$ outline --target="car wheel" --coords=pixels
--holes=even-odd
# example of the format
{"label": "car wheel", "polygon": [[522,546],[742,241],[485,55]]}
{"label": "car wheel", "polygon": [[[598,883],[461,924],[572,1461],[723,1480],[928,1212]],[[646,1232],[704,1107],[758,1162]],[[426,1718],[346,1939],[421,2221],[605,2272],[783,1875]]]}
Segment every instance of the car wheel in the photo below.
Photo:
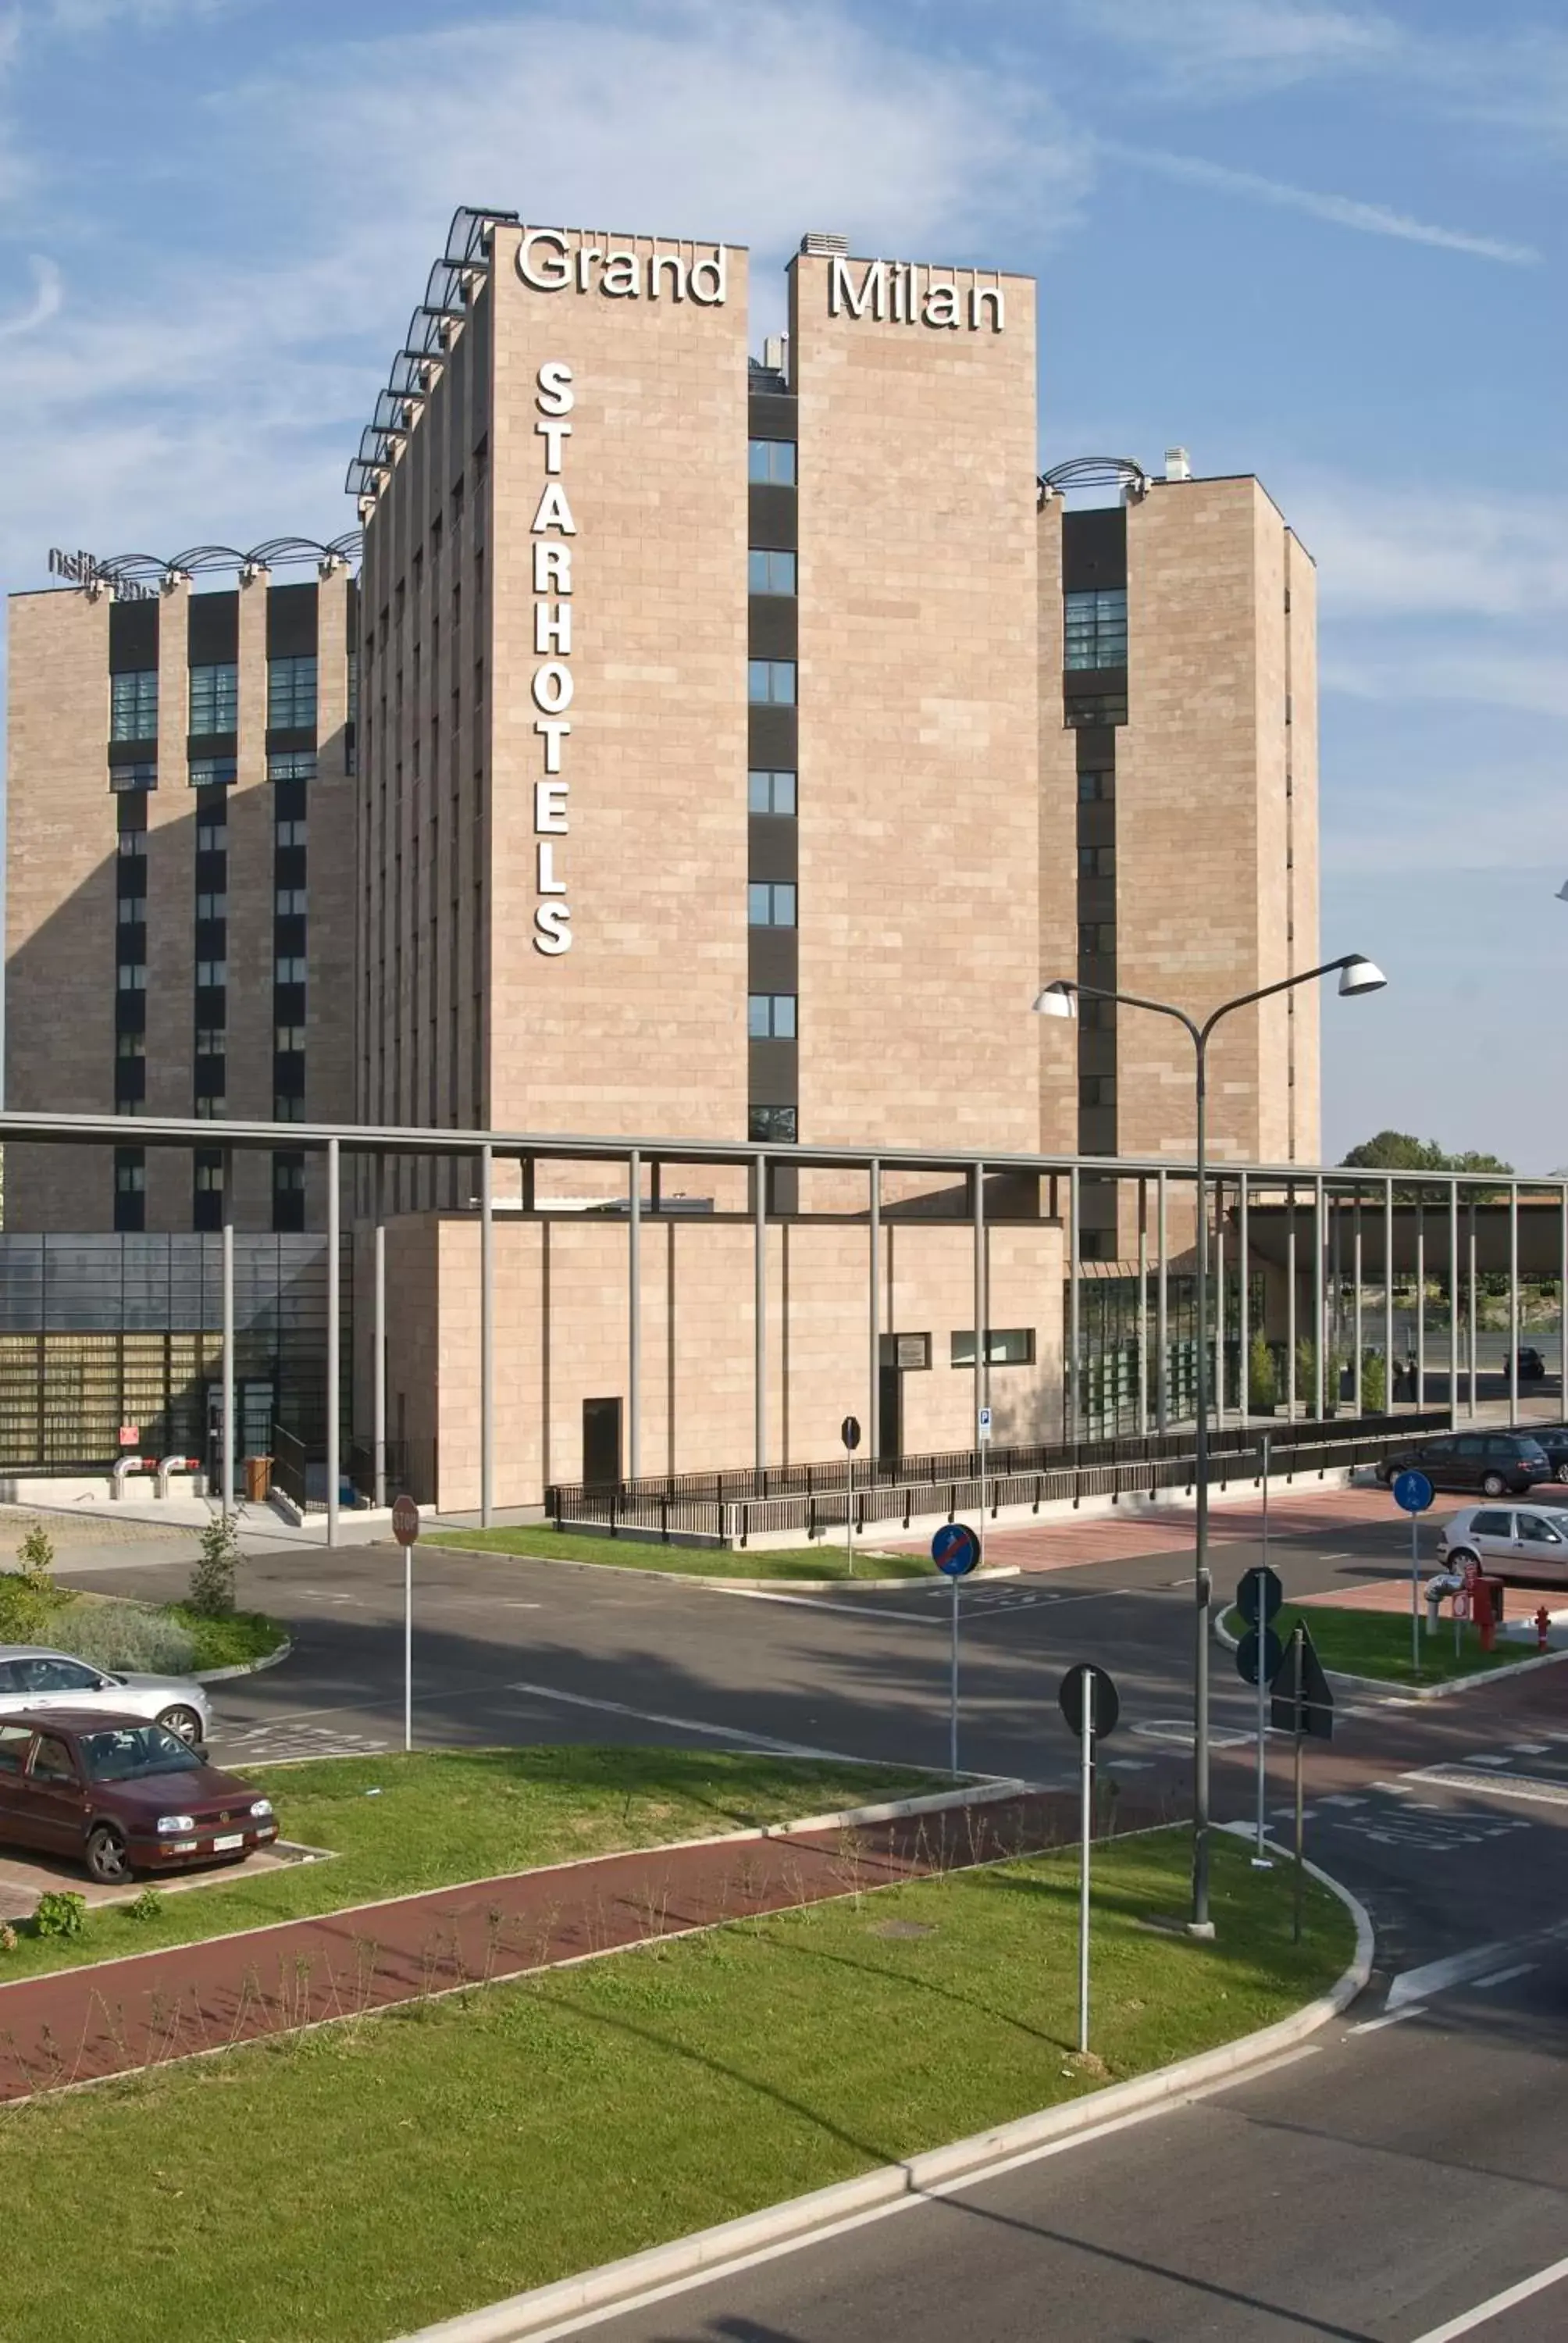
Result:
{"label": "car wheel", "polygon": [[188,1745],[196,1745],[203,1740],[203,1725],[199,1715],[190,1706],[176,1704],[161,1713],[156,1720]]}
{"label": "car wheel", "polygon": [[1492,1498],[1496,1498],[1505,1493],[1506,1485],[1503,1476],[1494,1472],[1490,1472],[1483,1475],[1481,1485],[1483,1493]]}
{"label": "car wheel", "polygon": [[99,1823],[89,1833],[85,1851],[86,1867],[94,1880],[103,1885],[116,1885],[127,1882],[131,1876],[128,1845],[122,1833],[112,1824]]}
{"label": "car wheel", "polygon": [[1560,1483],[1568,1483],[1568,1458],[1565,1458],[1555,1469],[1555,1479]]}
{"label": "car wheel", "polygon": [[1473,1550],[1461,1546],[1456,1546],[1448,1550],[1442,1558],[1445,1568],[1452,1572],[1461,1573],[1469,1565],[1473,1564],[1478,1570],[1482,1567],[1480,1555]]}

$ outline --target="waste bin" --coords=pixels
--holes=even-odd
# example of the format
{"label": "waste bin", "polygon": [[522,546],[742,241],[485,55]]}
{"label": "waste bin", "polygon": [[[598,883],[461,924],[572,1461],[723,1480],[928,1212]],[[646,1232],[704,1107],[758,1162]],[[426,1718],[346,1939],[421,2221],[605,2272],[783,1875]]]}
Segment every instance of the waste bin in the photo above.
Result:
{"label": "waste bin", "polygon": [[246,1500],[253,1503],[264,1503],[268,1499],[274,1459],[268,1455],[252,1455],[244,1460]]}
{"label": "waste bin", "polygon": [[1473,1586],[1474,1615],[1479,1629],[1482,1650],[1490,1652],[1493,1647],[1496,1634],[1503,1623],[1503,1583],[1494,1576],[1478,1575]]}

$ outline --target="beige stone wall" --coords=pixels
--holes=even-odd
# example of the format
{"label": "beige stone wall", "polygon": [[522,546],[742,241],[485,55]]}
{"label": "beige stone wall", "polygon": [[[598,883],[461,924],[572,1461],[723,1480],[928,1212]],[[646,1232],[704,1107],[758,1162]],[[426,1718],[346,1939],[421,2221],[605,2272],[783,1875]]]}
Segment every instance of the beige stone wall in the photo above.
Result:
{"label": "beige stone wall", "polygon": [[[7,772],[5,1102],[9,1108],[93,1112],[112,1106],[116,960],[116,846],[105,756],[108,729],[108,603],[69,589],[13,596],[9,602]],[[112,1173],[107,1157],[86,1151],[9,1147],[5,1158],[5,1223],[17,1230],[106,1227],[112,1219]]]}
{"label": "beige stone wall", "polygon": [[[1287,911],[1289,967],[1298,970],[1318,964],[1324,954],[1320,925],[1319,719],[1315,564],[1292,532],[1286,531],[1285,578],[1291,606],[1286,620],[1286,649],[1292,715],[1290,757],[1290,882]],[[1294,995],[1292,1112],[1284,1133],[1284,1160],[1314,1164],[1321,1157],[1321,1024],[1323,993],[1320,984],[1298,989]],[[1262,1153],[1272,1157],[1273,1143],[1268,1121],[1264,1124]],[[1332,949],[1342,951],[1355,940],[1335,938]]]}
{"label": "beige stone wall", "polygon": [[[623,1464],[629,1473],[628,1233],[626,1222],[573,1216],[496,1222],[496,1503],[537,1503],[548,1481],[581,1476],[583,1400],[619,1396],[623,1403]],[[652,1474],[754,1463],[754,1231],[742,1222],[669,1220],[644,1224],[640,1240],[641,1347],[639,1469]],[[767,1232],[766,1336],[769,1463],[831,1457],[845,1413],[869,1419],[869,1234],[863,1222],[771,1222]],[[478,1503],[478,1225],[467,1215],[396,1222],[388,1231],[390,1350],[388,1425],[397,1436],[398,1393],[416,1461],[436,1455],[441,1504],[464,1509]],[[932,1368],[904,1375],[904,1447],[910,1451],[968,1446],[973,1437],[974,1372],[951,1366],[951,1335],[973,1326],[973,1249],[968,1227],[892,1223],[881,1230],[878,1295],[884,1330],[930,1332]],[[1035,1329],[1035,1363],[990,1369],[989,1385],[1000,1441],[1054,1438],[1060,1433],[1061,1238],[1055,1227],[1001,1223],[988,1234],[991,1325]],[[368,1333],[357,1342],[356,1422],[370,1422]],[[368,1325],[370,1245],[357,1246],[357,1325]]]}
{"label": "beige stone wall", "polygon": [[[1062,498],[1051,498],[1040,508],[1037,521],[1039,620],[1038,690],[1039,734],[1039,919],[1038,976],[1030,996],[1047,981],[1076,976],[1078,968],[1077,734],[1064,723],[1062,681],[1064,617],[1062,577]],[[1078,1146],[1078,1030],[1075,1023],[1040,1017],[1031,1021],[1037,1029],[1040,1065],[1040,1148],[1046,1152],[1075,1153]]]}
{"label": "beige stone wall", "polygon": [[829,261],[803,255],[791,266],[791,387],[799,399],[799,1128],[803,1142],[918,1145],[938,1134],[950,1146],[1032,1149],[1040,1133],[1040,1037],[1028,1011],[1038,971],[1040,823],[1038,795],[1034,287],[1030,279],[942,269],[966,317],[970,287],[1001,287],[1005,329],[931,327],[829,311]]}
{"label": "beige stone wall", "polygon": [[[1288,531],[1258,482],[1240,478],[1159,484],[1129,510],[1130,721],[1118,739],[1117,905],[1120,989],[1180,1003],[1200,1019],[1220,1001],[1289,972],[1291,891],[1315,894],[1315,795],[1297,808],[1301,872],[1287,868],[1287,667],[1284,601]],[[1210,1051],[1210,1149],[1216,1159],[1241,1161],[1288,1152],[1290,1042],[1282,1004],[1240,1012],[1221,1029]],[[1191,1154],[1193,1142],[1192,1051],[1178,1028],[1124,1011],[1119,1026],[1119,1139],[1122,1153]],[[1307,719],[1312,700],[1310,598],[1293,606],[1294,662],[1304,679],[1292,699]],[[1316,1147],[1315,1048],[1310,1138]],[[1297,1012],[1310,1030],[1311,1004]]]}

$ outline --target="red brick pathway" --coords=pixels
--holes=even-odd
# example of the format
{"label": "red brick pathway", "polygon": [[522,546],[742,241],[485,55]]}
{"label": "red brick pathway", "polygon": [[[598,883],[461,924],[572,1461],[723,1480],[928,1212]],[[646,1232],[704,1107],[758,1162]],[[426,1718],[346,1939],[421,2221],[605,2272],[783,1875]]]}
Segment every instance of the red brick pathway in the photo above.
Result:
{"label": "red brick pathway", "polygon": [[[881,1824],[634,1852],[526,1872],[0,1986],[0,2102],[16,2099],[332,2019],[343,2018],[669,1935],[1066,1842],[1076,1831],[1076,1803],[1070,1795],[1038,1793],[982,1806],[949,1809]],[[1164,1816],[1121,1815],[1121,1828]]]}
{"label": "red brick pathway", "polygon": [[[1030,1574],[1100,1563],[1117,1563],[1153,1554],[1191,1553],[1194,1534],[1192,1511],[1188,1508],[1140,1514],[1130,1513],[1043,1521],[1038,1524],[993,1524],[987,1533],[987,1552],[991,1562],[1016,1564]],[[1329,1536],[1372,1523],[1388,1523],[1398,1530],[1405,1522],[1382,1489],[1328,1490],[1304,1486],[1271,1493],[1270,1531],[1273,1537]],[[1212,1545],[1259,1539],[1262,1518],[1261,1500],[1251,1498],[1244,1502],[1216,1503],[1210,1512],[1210,1535]]]}

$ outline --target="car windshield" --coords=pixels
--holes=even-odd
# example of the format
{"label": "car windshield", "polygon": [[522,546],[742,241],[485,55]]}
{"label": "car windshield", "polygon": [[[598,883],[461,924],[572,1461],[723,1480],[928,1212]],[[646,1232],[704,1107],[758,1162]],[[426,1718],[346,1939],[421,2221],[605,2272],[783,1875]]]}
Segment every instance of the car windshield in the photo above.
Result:
{"label": "car windshield", "polygon": [[99,1782],[123,1781],[146,1775],[201,1770],[203,1762],[176,1735],[159,1725],[150,1724],[91,1732],[81,1735],[80,1746],[88,1778]]}

